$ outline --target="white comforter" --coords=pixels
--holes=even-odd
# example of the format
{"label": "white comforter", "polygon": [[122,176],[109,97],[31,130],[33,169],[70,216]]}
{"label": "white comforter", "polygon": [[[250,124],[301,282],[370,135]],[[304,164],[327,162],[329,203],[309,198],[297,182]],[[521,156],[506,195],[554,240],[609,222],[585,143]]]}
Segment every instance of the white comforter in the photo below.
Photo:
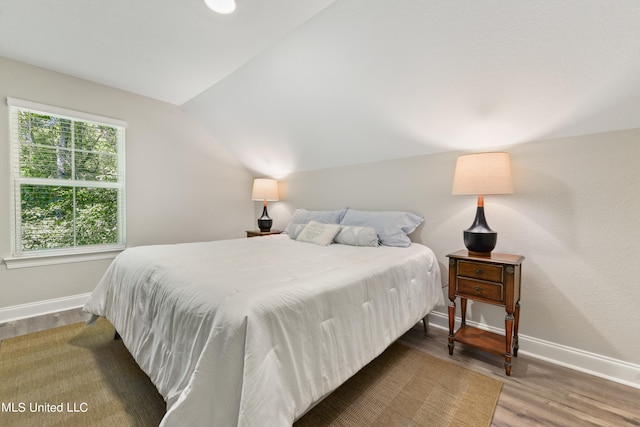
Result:
{"label": "white comforter", "polygon": [[419,244],[406,248],[366,248],[334,244],[327,247],[294,241],[282,235],[266,237],[174,245],[149,246],[127,249],[116,258],[84,307],[85,311],[107,318],[113,323],[133,357],[150,378],[167,402],[167,411],[161,426],[289,426],[310,407],[344,382],[422,318],[436,305],[444,303],[438,263],[431,250]]}

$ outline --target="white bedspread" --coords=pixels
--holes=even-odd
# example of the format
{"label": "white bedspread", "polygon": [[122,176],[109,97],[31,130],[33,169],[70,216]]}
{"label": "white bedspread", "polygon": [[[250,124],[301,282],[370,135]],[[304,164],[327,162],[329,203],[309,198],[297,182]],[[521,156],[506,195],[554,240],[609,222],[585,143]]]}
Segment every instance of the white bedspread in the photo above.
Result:
{"label": "white bedspread", "polygon": [[276,236],[174,245],[129,248],[116,258],[84,307],[85,311],[107,318],[113,323],[133,357],[150,378],[168,404],[161,426],[289,426],[312,405],[335,389],[426,315],[435,305],[444,303],[438,263],[431,250],[419,243],[407,248],[367,248],[334,244],[327,247],[294,241],[282,235]]}

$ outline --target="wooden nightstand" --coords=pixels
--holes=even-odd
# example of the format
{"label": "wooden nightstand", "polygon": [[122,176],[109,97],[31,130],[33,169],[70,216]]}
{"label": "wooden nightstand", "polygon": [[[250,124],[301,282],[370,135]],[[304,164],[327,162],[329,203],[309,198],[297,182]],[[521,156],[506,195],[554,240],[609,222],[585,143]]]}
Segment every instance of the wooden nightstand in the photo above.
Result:
{"label": "wooden nightstand", "polygon": [[[521,267],[524,256],[493,253],[488,256],[470,256],[467,250],[462,250],[448,255],[449,261],[449,297],[450,301],[448,309],[449,323],[449,336],[448,340],[449,354],[453,355],[454,343],[456,341],[505,357],[505,373],[510,376],[512,355],[516,358],[518,349],[518,330],[520,309]],[[483,330],[466,325],[467,299],[506,307],[507,314],[505,320],[505,331],[504,335]],[[462,326],[454,333],[456,297],[460,297]]]}
{"label": "wooden nightstand", "polygon": [[281,234],[282,232],[281,230],[271,229],[271,230],[267,232],[263,232],[259,230],[253,230],[249,231],[249,230],[246,231],[247,235],[247,238],[251,237],[266,236],[270,235]]}

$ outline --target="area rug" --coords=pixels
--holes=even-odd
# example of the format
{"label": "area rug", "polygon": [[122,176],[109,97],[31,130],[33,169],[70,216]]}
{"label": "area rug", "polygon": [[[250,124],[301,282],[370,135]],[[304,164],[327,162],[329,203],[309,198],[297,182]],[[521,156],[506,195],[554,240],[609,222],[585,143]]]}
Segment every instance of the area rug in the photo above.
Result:
{"label": "area rug", "polygon": [[329,426],[359,427],[364,426],[467,426],[473,427],[490,426],[502,386],[502,382],[402,345],[394,343],[382,354],[322,401],[295,424],[296,427]]}
{"label": "area rug", "polygon": [[114,327],[104,319],[100,319],[94,327],[88,327],[80,323],[43,331],[5,340],[0,345],[0,425],[5,426],[157,426],[165,413],[166,406],[164,401],[148,378],[139,368],[120,340],[113,340]]}
{"label": "area rug", "polygon": [[[5,426],[157,426],[165,413],[165,403],[149,379],[139,368],[120,340],[113,340],[114,328],[106,320],[100,319],[95,327],[87,327],[80,323],[4,340],[0,345],[0,425]],[[299,420],[295,427],[315,426],[490,426],[502,385],[500,381],[495,380],[399,344],[393,344],[390,348]]]}

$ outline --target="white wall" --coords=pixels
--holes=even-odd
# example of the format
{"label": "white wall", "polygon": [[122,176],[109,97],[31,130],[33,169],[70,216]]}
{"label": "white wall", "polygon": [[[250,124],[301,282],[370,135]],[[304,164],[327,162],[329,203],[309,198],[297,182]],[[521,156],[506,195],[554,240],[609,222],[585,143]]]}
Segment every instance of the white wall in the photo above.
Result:
{"label": "white wall", "polygon": [[[606,364],[608,357],[626,366],[635,377],[626,379],[640,386],[640,340],[636,329],[640,319],[640,263],[634,257],[640,253],[640,129],[547,141],[533,142],[502,148],[510,152],[514,177],[515,195],[485,196],[485,210],[488,222],[498,233],[496,252],[524,254],[520,334],[529,338],[521,341],[521,350],[536,352],[544,346],[570,352],[576,358],[594,358]],[[424,214],[426,222],[411,236],[414,240],[430,246],[437,255],[444,273],[443,281],[447,280],[447,254],[463,248],[462,231],[471,224],[475,211],[475,196],[451,196],[451,186],[456,157],[461,153],[445,153],[355,166],[295,173],[282,183],[281,201],[269,208],[276,228],[284,228],[293,208],[330,209],[345,207],[378,210],[409,210]],[[475,303],[469,310],[469,320],[499,328],[504,326],[504,312],[502,308]],[[437,311],[445,317],[447,308],[441,306]]]}
{"label": "white wall", "polygon": [[[550,346],[596,363],[592,369],[597,371],[600,363],[619,363],[629,382],[640,385],[640,340],[637,336],[640,265],[633,257],[640,252],[640,193],[640,129],[537,142],[507,147],[512,157],[516,194],[486,197],[486,212],[489,224],[500,234],[496,251],[524,254],[521,329],[521,352],[534,351]],[[195,122],[177,107],[20,63],[0,58],[0,256],[10,256],[8,111],[4,99],[8,96],[126,120],[129,125],[127,131],[127,232],[129,246],[237,237],[244,237],[244,230],[255,228],[261,207],[249,199],[253,177]],[[470,225],[476,208],[474,196],[450,196],[456,153],[446,153],[347,167],[296,173],[281,182],[281,202],[270,203],[269,211],[274,220],[274,228],[284,228],[293,208],[330,209],[347,206],[363,209],[401,209],[422,213],[427,220],[411,237],[433,248],[446,273],[446,254],[462,248],[462,230]],[[11,270],[0,264],[0,309],[91,292],[110,260]],[[498,328],[503,326],[504,312],[496,307],[479,304],[470,307],[470,320]],[[447,309],[442,306],[438,312],[443,319]]]}
{"label": "white wall", "polygon": [[[175,106],[6,59],[0,58],[0,258],[10,256],[9,152],[7,96],[125,120],[129,123],[126,132],[127,232],[128,246],[240,237],[254,224],[253,204],[250,200],[252,176],[198,124]],[[63,298],[92,291],[111,260],[105,260],[51,266],[8,270],[4,264],[0,264],[0,309],[46,300]]]}

